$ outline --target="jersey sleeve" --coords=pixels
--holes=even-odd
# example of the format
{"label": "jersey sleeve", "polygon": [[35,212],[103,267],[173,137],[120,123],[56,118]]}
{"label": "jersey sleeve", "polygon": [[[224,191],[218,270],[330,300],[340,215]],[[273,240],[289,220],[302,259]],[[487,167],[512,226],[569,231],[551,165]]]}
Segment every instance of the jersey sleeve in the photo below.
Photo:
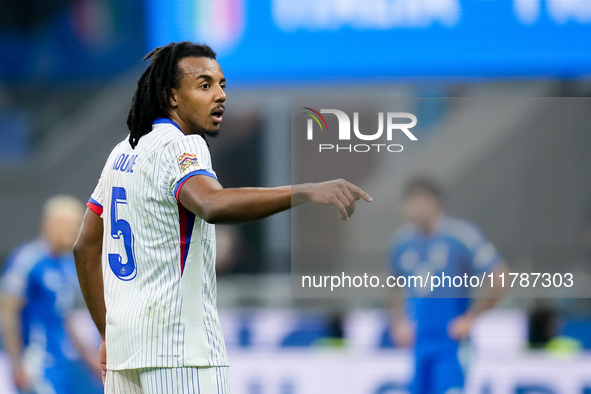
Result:
{"label": "jersey sleeve", "polygon": [[112,161],[117,148],[121,144],[118,144],[113,150],[109,156],[102,170],[101,175],[93,192],[86,205],[93,212],[103,218],[104,194],[104,189],[105,177]]}
{"label": "jersey sleeve", "polygon": [[101,175],[97,184],[86,205],[92,211],[96,214],[102,217],[103,211],[103,200],[104,194],[103,187],[103,176]]}
{"label": "jersey sleeve", "polygon": [[217,180],[217,177],[212,168],[210,154],[204,139],[200,136],[194,135],[192,136],[185,136],[172,144],[169,150],[167,159],[169,167],[169,177],[168,184],[177,201],[178,201],[180,190],[184,183],[193,176],[198,175],[202,175],[209,176]]}
{"label": "jersey sleeve", "polygon": [[491,271],[501,261],[501,257],[496,248],[479,229],[469,224],[470,228],[465,231],[471,232],[469,242],[463,242],[467,250],[469,265],[475,274]]}

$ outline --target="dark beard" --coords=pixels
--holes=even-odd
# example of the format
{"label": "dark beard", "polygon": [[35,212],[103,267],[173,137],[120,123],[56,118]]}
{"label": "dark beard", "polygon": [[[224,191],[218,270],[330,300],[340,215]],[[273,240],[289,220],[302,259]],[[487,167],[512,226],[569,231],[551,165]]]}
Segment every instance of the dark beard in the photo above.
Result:
{"label": "dark beard", "polygon": [[206,136],[214,138],[218,136],[220,132],[219,128],[218,130],[212,131],[205,130],[203,131]]}

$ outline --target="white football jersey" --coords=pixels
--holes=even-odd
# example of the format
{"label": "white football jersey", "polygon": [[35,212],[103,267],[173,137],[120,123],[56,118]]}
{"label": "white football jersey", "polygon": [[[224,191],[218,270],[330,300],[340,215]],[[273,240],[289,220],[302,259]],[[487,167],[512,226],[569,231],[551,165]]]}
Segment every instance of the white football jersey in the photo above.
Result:
{"label": "white football jersey", "polygon": [[113,370],[154,367],[227,366],[228,361],[216,306],[215,249],[215,228],[183,207],[178,200],[179,189],[189,177],[197,175],[216,177],[205,140],[199,135],[184,135],[176,124],[169,119],[156,119],[151,132],[142,137],[134,150],[126,139],[113,149],[102,172],[100,180],[87,206],[103,218],[104,226],[102,260],[104,291],[107,312],[106,321],[107,368]]}

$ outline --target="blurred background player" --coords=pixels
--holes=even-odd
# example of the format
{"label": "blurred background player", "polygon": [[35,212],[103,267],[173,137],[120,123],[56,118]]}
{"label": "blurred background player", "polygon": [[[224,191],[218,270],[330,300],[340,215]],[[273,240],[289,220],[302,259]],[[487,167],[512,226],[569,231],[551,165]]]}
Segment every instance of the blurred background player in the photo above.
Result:
{"label": "blurred background player", "polygon": [[4,348],[10,360],[14,382],[18,389],[28,393],[60,393],[92,392],[93,384],[85,375],[87,385],[75,391],[73,385],[77,380],[75,375],[84,374],[83,370],[76,368],[77,348],[89,365],[99,372],[97,351],[86,345],[74,327],[74,308],[79,289],[77,285],[72,249],[83,214],[83,206],[79,200],[67,195],[60,195],[49,199],[44,205],[40,236],[35,240],[18,247],[7,260],[1,280],[1,299],[0,303],[2,336]]}
{"label": "blurred background player", "polygon": [[[483,312],[493,307],[502,293],[502,288],[493,286],[484,297],[470,302],[469,289],[462,287],[460,291],[437,288],[430,294],[430,288],[406,288],[406,302],[401,294],[391,298],[392,321],[392,334],[395,344],[401,347],[414,346],[415,365],[413,378],[410,389],[413,394],[459,393],[464,385],[464,375],[458,356],[460,341],[468,336],[476,318]],[[444,213],[442,190],[432,179],[416,177],[408,182],[404,191],[403,214],[407,222],[396,231],[391,250],[390,264],[394,274],[402,276],[418,275],[424,278],[427,273],[452,276],[472,275],[492,271],[496,273],[504,272],[505,265],[495,248],[475,226],[467,222],[450,217]]]}

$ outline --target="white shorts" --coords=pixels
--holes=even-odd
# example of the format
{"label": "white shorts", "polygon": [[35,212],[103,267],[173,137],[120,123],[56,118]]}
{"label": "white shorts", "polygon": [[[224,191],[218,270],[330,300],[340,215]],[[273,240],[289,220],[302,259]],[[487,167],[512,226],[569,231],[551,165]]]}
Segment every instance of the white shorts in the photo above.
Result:
{"label": "white shorts", "polygon": [[180,367],[178,368],[148,368],[121,370],[108,370],[105,383],[105,394],[230,394],[230,389],[228,367]]}

